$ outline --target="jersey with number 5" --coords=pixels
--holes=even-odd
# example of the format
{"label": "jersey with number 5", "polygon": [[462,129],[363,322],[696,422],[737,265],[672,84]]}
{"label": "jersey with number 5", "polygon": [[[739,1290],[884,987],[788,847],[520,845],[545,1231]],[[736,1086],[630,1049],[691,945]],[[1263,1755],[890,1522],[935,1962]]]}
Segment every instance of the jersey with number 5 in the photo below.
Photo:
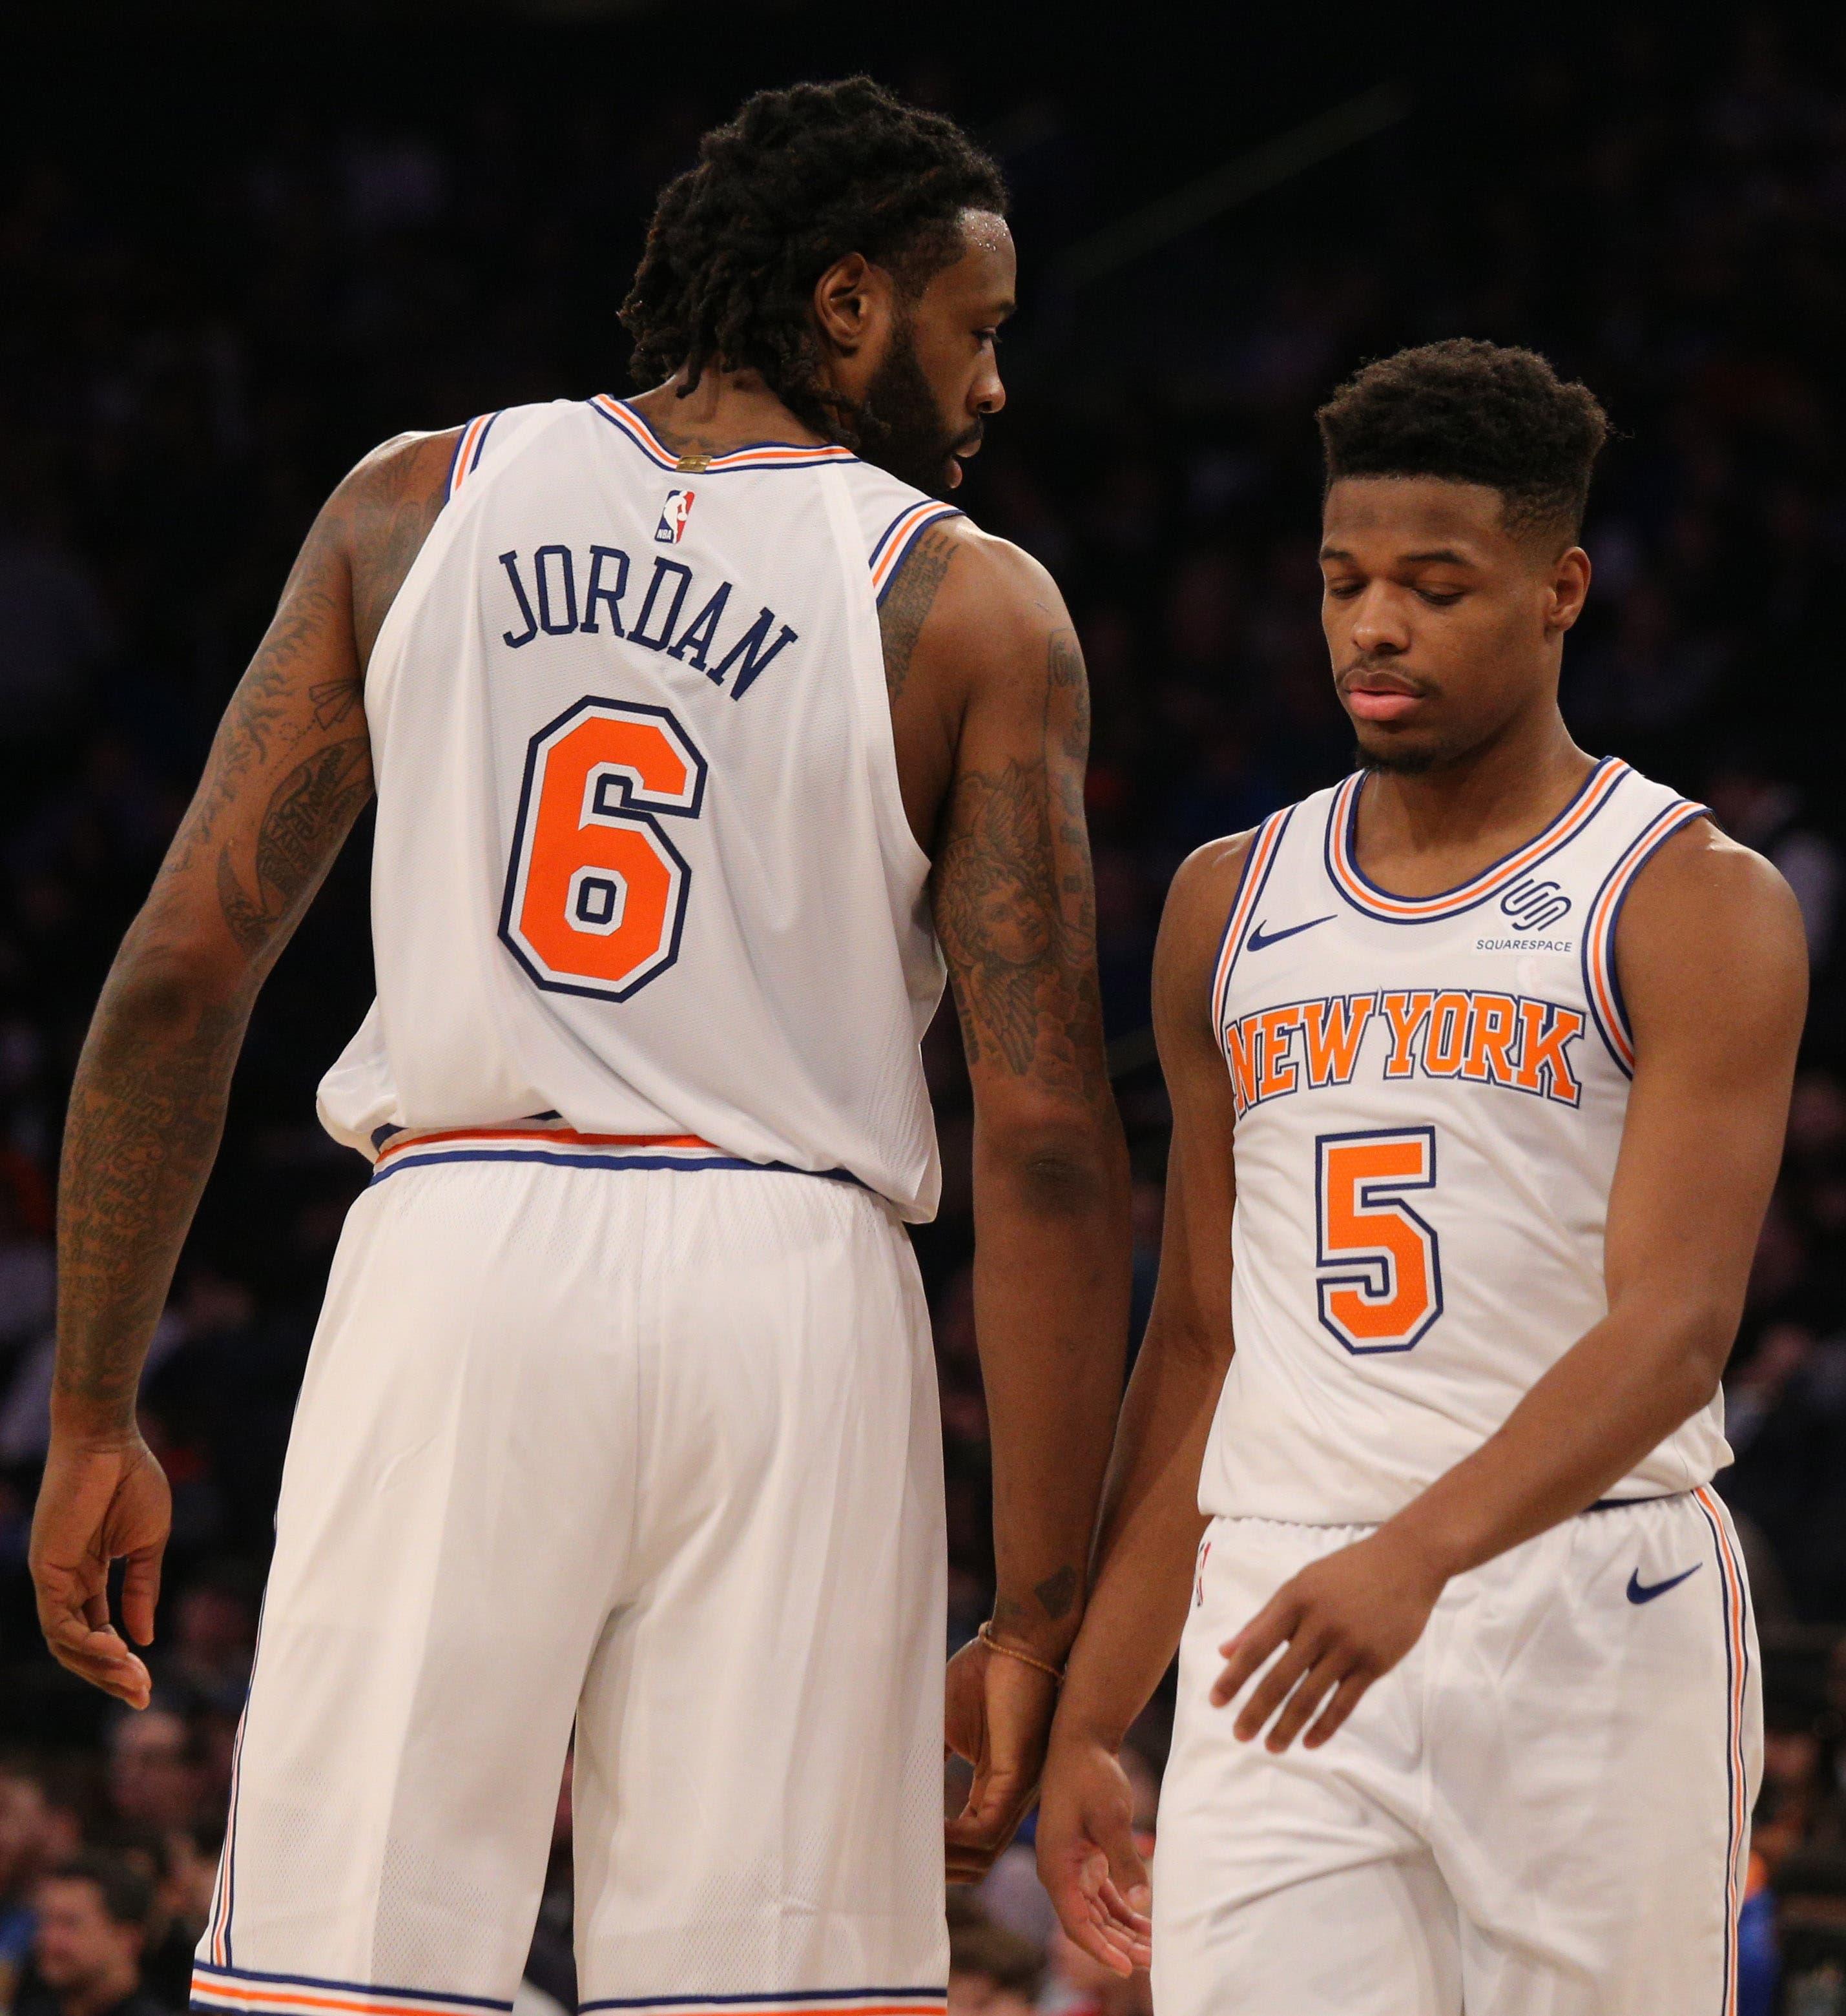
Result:
{"label": "jersey with number 5", "polygon": [[[1704,811],[1610,758],[1541,834],[1459,888],[1424,899],[1395,896],[1372,884],[1357,866],[1354,835],[1363,774],[1269,818],[1254,834],[1216,968],[1212,1009],[1235,1102],[1233,1313],[1235,1345],[1202,1471],[1203,1510],[1321,1525],[1382,1521],[1494,1431],[1531,1385],[1606,1312],[1603,1234],[1635,1057],[1613,959],[1615,932],[1626,891],[1657,848]],[[1628,1499],[1679,1492],[1704,1483],[1729,1458],[1717,1399],[1655,1449],[1612,1495]]]}
{"label": "jersey with number 5", "polygon": [[465,1141],[469,1152],[776,1165],[856,1179],[918,1219],[935,1209],[938,1164],[918,1042],[939,1001],[943,973],[925,898],[928,863],[909,830],[899,789],[878,621],[878,597],[924,527],[952,511],[838,448],[768,444],[708,459],[677,459],[626,404],[604,398],[510,409],[473,422],[460,435],[445,502],[380,632],[365,686],[378,797],[373,898],[377,1000],[320,1090],[322,1119],[335,1137],[380,1160]]}

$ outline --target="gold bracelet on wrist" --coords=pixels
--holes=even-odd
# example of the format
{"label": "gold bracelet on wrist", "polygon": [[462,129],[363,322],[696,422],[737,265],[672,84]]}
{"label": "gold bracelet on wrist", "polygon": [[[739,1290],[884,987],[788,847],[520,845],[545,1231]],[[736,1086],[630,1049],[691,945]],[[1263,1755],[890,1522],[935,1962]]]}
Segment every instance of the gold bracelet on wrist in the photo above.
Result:
{"label": "gold bracelet on wrist", "polygon": [[1030,1651],[1003,1642],[993,1635],[990,1620],[980,1624],[976,1636],[991,1651],[1025,1664],[1047,1675],[1061,1686],[1065,1677],[1062,1669],[1043,1660]]}

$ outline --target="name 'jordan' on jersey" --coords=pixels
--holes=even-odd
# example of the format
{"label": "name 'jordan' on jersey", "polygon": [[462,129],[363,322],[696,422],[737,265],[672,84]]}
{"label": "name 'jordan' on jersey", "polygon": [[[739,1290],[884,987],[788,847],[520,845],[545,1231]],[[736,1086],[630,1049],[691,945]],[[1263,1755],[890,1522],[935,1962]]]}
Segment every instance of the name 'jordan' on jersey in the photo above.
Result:
{"label": "name 'jordan' on jersey", "polygon": [[952,511],[837,447],[770,445],[681,462],[626,404],[604,398],[507,410],[472,422],[459,441],[446,502],[380,629],[365,687],[379,801],[372,891],[378,999],[319,1091],[323,1123],[390,1172],[431,1158],[528,1157],[638,1166],[750,1164],[853,1177],[918,1219],[933,1213],[939,1183],[933,1126],[916,1045],[939,999],[943,973],[925,904],[928,862],[909,830],[899,789],[877,614],[877,597],[924,527]]}
{"label": "name 'jordan' on jersey", "polygon": [[[1621,1139],[1635,1054],[1613,961],[1616,927],[1627,890],[1656,848],[1704,811],[1607,758],[1545,832],[1459,888],[1424,899],[1394,896],[1370,884],[1357,865],[1354,835],[1362,773],[1272,816],[1256,831],[1217,963],[1212,1009],[1236,1100],[1233,1313],[1235,1345],[1203,1467],[1199,1503],[1206,1513],[1318,1524],[1381,1522],[1491,1435],[1541,1375],[1608,1311],[1603,1272],[1606,1207]],[[1729,1460],[1717,1398],[1655,1449],[1610,1495],[1636,1499],[1694,1489]]]}

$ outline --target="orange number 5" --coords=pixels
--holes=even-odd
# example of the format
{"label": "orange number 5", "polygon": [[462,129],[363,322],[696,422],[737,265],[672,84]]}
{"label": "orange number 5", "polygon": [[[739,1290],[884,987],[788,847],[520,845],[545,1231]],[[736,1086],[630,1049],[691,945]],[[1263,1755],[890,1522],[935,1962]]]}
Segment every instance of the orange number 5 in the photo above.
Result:
{"label": "orange number 5", "polygon": [[624,1001],[676,961],[690,891],[690,869],[657,815],[696,819],[701,808],[706,762],[665,708],[586,697],[531,739],[499,931],[503,941],[540,988]]}
{"label": "orange number 5", "polygon": [[1348,1351],[1358,1354],[1409,1350],[1441,1315],[1443,1304],[1437,1235],[1402,1199],[1403,1192],[1432,1188],[1436,1180],[1436,1131],[1427,1126],[1399,1131],[1325,1136],[1317,1139],[1318,1289],[1320,1320]]}

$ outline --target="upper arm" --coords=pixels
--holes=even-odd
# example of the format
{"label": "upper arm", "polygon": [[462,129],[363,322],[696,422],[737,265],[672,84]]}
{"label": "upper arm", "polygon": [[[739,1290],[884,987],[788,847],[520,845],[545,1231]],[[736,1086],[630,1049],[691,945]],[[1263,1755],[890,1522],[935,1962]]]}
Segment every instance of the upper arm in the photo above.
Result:
{"label": "upper arm", "polygon": [[368,456],[340,485],[317,516],[284,586],[276,611],[218,726],[200,783],[180,826],[130,943],[142,957],[175,960],[205,982],[232,991],[265,974],[292,932],[372,790],[370,752],[362,702],[364,668],[380,625],[443,500],[453,434],[402,437]]}
{"label": "upper arm", "polygon": [[1078,641],[1058,591],[1042,568],[1013,548],[969,533],[936,599],[921,650],[953,678],[960,704],[930,884],[935,920],[955,996],[980,1118],[1055,1128],[1110,1111],[1096,969],[1094,894],[1083,801],[1089,734],[1087,683]]}
{"label": "upper arm", "polygon": [[1224,931],[1248,857],[1250,834],[1209,844],[1183,863],[1168,898],[1155,955],[1153,985],[1155,1028],[1174,1118],[1166,1179],[1166,1212],[1155,1320],[1162,1335],[1184,1335],[1220,1358],[1230,1355],[1231,1229],[1235,1204],[1234,1145],[1235,1111],[1231,1084],[1211,1015],[1212,986]]}
{"label": "upper arm", "polygon": [[1770,864],[1701,822],[1671,839],[1635,882],[1618,925],[1617,965],[1635,1041],[1634,1075],[1608,1218],[1605,1267],[1610,1305],[1636,1294],[1684,1317],[1700,1347],[1721,1361],[1734,1335],[1758,1230],[1779,1163],[1806,998],[1807,957],[1800,912],[1786,883]]}

